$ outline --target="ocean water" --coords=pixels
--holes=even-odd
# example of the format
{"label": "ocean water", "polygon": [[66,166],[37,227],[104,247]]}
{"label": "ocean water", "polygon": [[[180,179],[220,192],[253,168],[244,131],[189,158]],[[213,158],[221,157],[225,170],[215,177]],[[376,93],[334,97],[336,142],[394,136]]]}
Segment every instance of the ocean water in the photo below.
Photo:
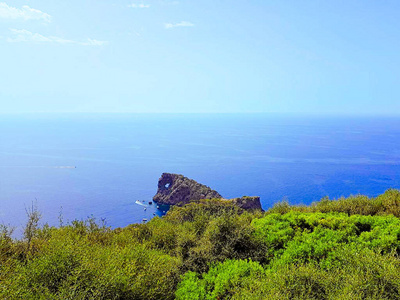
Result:
{"label": "ocean water", "polygon": [[156,192],[158,179],[163,172],[179,173],[211,187],[227,198],[260,195],[264,210],[270,207],[276,202],[285,199],[294,204],[308,204],[325,196],[332,198],[357,194],[375,196],[390,188],[400,188],[400,118],[278,116],[263,114],[216,114],[212,115],[200,114],[167,115],[157,114],[91,114],[59,115],[3,115],[0,119],[0,223],[17,227],[17,233],[26,220],[25,208],[35,202],[42,213],[43,221],[57,226],[60,210],[65,222],[85,218],[92,215],[99,219],[103,218],[113,228],[139,222],[144,218],[150,219],[154,214],[162,215],[165,208],[157,209],[155,205],[149,205],[145,212],[143,206],[135,204],[135,200],[150,201]]}

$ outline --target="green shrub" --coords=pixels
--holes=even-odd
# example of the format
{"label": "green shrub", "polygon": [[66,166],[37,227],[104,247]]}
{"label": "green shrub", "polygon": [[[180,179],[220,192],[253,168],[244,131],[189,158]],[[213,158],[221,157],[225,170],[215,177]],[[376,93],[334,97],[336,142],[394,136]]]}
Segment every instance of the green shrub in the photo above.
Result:
{"label": "green shrub", "polygon": [[286,264],[295,263],[316,262],[328,267],[336,260],[336,251],[346,245],[350,245],[355,249],[368,248],[380,253],[388,253],[392,251],[400,252],[400,220],[392,216],[383,217],[381,216],[364,216],[354,215],[349,217],[345,214],[329,213],[330,214],[318,213],[310,213],[290,212],[284,215],[276,214],[270,214],[260,219],[254,219],[252,223],[255,228],[255,235],[265,243],[268,250],[268,254],[271,260],[273,259],[275,264]]}
{"label": "green shrub", "polygon": [[368,215],[372,216],[377,215],[389,215],[391,214],[397,217],[400,217],[400,190],[390,189],[383,194],[375,198],[371,198],[362,195],[352,196],[345,198],[343,197],[336,200],[332,200],[327,197],[324,198],[319,201],[313,203],[309,206],[301,205],[294,205],[292,206],[286,201],[276,203],[272,208],[267,211],[267,214],[275,214],[273,213],[285,214],[291,211],[304,212],[317,212],[328,213],[332,212],[345,213],[349,215]]}
{"label": "green shrub", "polygon": [[189,250],[187,256],[183,261],[185,270],[190,270],[200,272],[207,272],[209,264],[226,260],[227,259],[250,259],[263,262],[265,257],[265,253],[266,249],[263,242],[258,239],[254,234],[255,230],[251,223],[252,219],[251,215],[244,213],[245,214],[231,216],[229,215],[223,215],[216,218],[209,222],[202,236],[200,236],[194,247]]}
{"label": "green shrub", "polygon": [[182,279],[182,281],[178,287],[176,294],[176,299],[180,300],[187,299],[228,299],[234,294],[236,290],[241,289],[243,285],[247,285],[249,283],[245,279],[250,276],[254,280],[261,278],[264,274],[264,270],[259,263],[245,260],[227,260],[223,263],[220,263],[210,269],[208,273],[203,275],[202,280],[193,272],[188,272]]}
{"label": "green shrub", "polygon": [[399,260],[392,255],[380,255],[368,249],[357,251],[350,249],[343,249],[338,251],[338,255],[342,260],[342,264],[329,270],[323,269],[314,263],[281,265],[272,267],[265,266],[265,270],[259,263],[248,261],[226,261],[212,267],[208,273],[200,275],[193,272],[186,273],[179,284],[176,293],[176,299],[261,299],[376,299],[400,299],[400,269]]}

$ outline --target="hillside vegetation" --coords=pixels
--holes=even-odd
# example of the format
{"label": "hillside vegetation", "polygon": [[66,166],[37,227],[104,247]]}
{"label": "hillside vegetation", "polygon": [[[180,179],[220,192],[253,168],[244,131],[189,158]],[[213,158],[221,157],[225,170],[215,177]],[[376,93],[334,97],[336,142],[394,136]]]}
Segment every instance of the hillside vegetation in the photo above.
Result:
{"label": "hillside vegetation", "polygon": [[181,207],[173,207],[164,218],[153,218],[148,224],[136,224],[114,230],[91,219],[73,222],[57,227],[39,226],[40,213],[34,208],[28,211],[28,219],[23,239],[16,240],[11,237],[11,229],[2,226],[0,236],[0,299],[224,299],[400,299],[400,191],[389,190],[377,198],[357,196],[335,200],[324,199],[309,206],[291,206],[286,202],[279,203],[266,212],[257,211],[251,212],[245,211],[229,203],[215,199],[197,201]]}

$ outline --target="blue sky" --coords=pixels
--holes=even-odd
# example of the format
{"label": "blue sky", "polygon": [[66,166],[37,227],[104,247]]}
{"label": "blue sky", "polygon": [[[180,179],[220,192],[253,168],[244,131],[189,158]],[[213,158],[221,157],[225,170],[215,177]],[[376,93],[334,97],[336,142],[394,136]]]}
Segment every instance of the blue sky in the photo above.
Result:
{"label": "blue sky", "polygon": [[400,1],[330,1],[204,0],[200,1],[188,0],[124,0],[68,1],[40,0],[0,1],[0,113],[31,112],[130,112],[182,113],[191,112],[212,113],[227,112],[307,113],[314,114],[397,114],[400,110]]}

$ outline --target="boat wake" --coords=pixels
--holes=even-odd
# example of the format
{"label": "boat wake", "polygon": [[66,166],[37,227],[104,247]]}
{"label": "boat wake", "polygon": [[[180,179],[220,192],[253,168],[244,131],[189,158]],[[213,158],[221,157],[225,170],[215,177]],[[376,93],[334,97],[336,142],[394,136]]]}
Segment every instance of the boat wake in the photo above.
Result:
{"label": "boat wake", "polygon": [[135,203],[142,206],[146,207],[148,206],[144,204],[138,200],[137,199]]}

